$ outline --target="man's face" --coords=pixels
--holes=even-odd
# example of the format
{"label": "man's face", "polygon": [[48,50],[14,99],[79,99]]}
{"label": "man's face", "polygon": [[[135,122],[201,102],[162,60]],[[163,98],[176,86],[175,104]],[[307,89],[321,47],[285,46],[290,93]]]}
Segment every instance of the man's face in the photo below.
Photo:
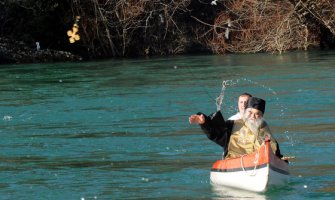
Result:
{"label": "man's face", "polygon": [[263,122],[263,115],[261,111],[253,108],[247,108],[244,114],[244,120],[246,124],[254,134],[258,134],[260,128]]}
{"label": "man's face", "polygon": [[247,105],[247,102],[249,97],[245,95],[246,96],[240,96],[238,101],[238,105],[239,111],[242,115],[243,114]]}
{"label": "man's face", "polygon": [[246,118],[252,121],[255,121],[257,119],[261,119],[263,116],[262,112],[260,110],[253,108],[247,108],[245,114]]}

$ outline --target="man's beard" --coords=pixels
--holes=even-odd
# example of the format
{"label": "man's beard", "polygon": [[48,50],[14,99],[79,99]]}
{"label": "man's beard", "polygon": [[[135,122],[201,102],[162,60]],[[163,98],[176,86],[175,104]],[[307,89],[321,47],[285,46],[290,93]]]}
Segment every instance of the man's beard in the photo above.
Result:
{"label": "man's beard", "polygon": [[263,124],[264,121],[262,117],[257,119],[253,120],[244,115],[243,118],[247,127],[256,135],[258,135],[260,129],[262,124]]}

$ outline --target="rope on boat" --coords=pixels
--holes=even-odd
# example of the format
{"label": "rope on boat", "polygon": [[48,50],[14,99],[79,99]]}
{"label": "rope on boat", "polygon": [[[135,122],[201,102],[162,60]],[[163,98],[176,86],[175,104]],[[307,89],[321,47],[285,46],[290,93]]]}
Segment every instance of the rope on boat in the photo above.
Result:
{"label": "rope on boat", "polygon": [[[251,176],[255,176],[257,173],[256,168],[257,170],[257,166],[259,162],[260,152],[261,148],[260,147],[258,151],[255,155],[255,158],[253,164],[254,162],[254,167],[251,173],[248,173],[247,170],[245,170],[243,162],[243,157],[247,155],[247,154],[242,155],[240,160],[241,162],[241,166],[243,170],[247,175]],[[266,145],[264,145],[265,149],[265,153],[266,151]]]}

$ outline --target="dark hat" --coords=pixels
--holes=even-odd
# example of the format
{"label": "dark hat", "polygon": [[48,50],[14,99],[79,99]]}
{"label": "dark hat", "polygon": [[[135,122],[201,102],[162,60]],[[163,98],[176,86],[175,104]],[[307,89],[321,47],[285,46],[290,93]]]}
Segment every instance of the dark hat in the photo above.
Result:
{"label": "dark hat", "polygon": [[255,97],[249,97],[248,99],[247,108],[254,108],[259,110],[262,111],[263,115],[265,111],[265,104],[266,104],[265,100]]}

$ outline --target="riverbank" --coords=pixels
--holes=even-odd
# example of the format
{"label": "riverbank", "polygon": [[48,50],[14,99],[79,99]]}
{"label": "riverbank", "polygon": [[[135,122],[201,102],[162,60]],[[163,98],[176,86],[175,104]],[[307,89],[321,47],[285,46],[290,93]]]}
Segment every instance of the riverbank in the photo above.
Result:
{"label": "riverbank", "polygon": [[37,44],[34,48],[21,41],[18,41],[2,37],[0,37],[0,64],[23,63],[38,63],[55,62],[78,61],[82,60],[82,56],[75,55],[69,52],[50,49],[39,49]]}

